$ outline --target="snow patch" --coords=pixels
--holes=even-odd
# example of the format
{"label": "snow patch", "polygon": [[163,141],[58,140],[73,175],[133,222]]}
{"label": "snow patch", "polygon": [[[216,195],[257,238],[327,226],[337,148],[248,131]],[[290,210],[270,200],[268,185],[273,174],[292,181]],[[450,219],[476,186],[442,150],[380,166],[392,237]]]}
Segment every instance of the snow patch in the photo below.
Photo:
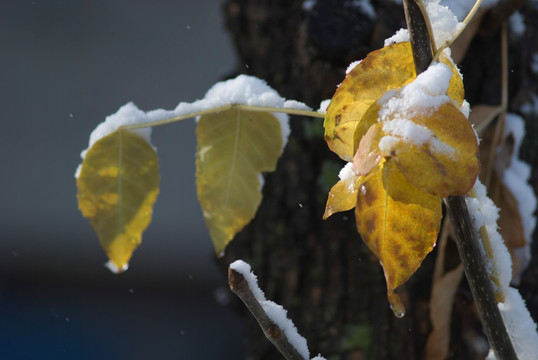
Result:
{"label": "snow patch", "polygon": [[338,175],[339,179],[343,181],[347,181],[352,180],[358,175],[353,171],[353,164],[352,162],[348,162],[340,171]]}
{"label": "snow patch", "polygon": [[[149,125],[148,127],[131,131],[141,136],[150,144],[151,123],[166,119],[195,113],[232,104],[239,104],[264,107],[286,108],[304,110],[311,110],[308,106],[297,101],[284,99],[264,81],[252,76],[240,75],[235,78],[217,83],[208,90],[204,98],[191,103],[180,102],[174,110],[158,109],[144,112],[131,102],[124,105],[115,113],[106,117],[105,121],[98,125],[90,135],[88,148],[80,153],[83,160],[87,152],[98,140],[114,132],[122,126],[141,124]],[[287,114],[279,113],[273,113],[280,123],[283,141],[283,150],[290,134],[289,118]],[[80,172],[78,169],[75,174],[76,178]]]}
{"label": "snow patch", "polygon": [[510,160],[510,166],[503,171],[503,182],[514,196],[517,201],[523,225],[526,244],[525,248],[516,253],[522,262],[524,268],[529,264],[531,255],[530,246],[532,241],[532,237],[536,224],[536,218],[534,215],[537,205],[537,200],[533,189],[529,184],[531,173],[531,169],[529,165],[518,158],[520,146],[525,135],[525,125],[523,119],[516,114],[507,113],[505,124],[505,135],[513,134],[515,140],[514,147],[514,151]]}
{"label": "snow patch", "polygon": [[346,75],[350,73],[357,65],[361,63],[362,60],[359,60],[355,61],[349,64],[349,65],[346,70]]}
{"label": "snow patch", "polygon": [[331,101],[331,99],[326,99],[321,102],[318,110],[317,111],[322,113],[326,113],[328,107]]}
{"label": "snow patch", "polygon": [[[481,226],[485,226],[491,245],[493,253],[493,260],[489,261],[491,269],[498,275],[500,290],[504,293],[505,298],[504,302],[497,304],[507,328],[508,333],[513,344],[518,358],[527,360],[534,359],[538,353],[538,334],[536,331],[536,325],[532,319],[519,292],[515,289],[509,286],[511,275],[511,258],[502,238],[498,232],[497,222],[498,216],[498,209],[487,196],[485,187],[478,179],[473,188],[477,198],[466,197],[466,201],[476,232],[479,232]],[[487,360],[493,360],[496,358],[491,350],[487,358]]]}
{"label": "snow patch", "polygon": [[383,121],[389,118],[394,114],[400,114],[407,118],[421,114],[427,116],[449,101],[449,97],[446,94],[452,74],[451,70],[447,65],[440,63],[435,63],[422,73],[418,75],[414,81],[403,87],[398,93],[388,92],[377,102],[382,106],[379,112],[380,119]]}
{"label": "snow patch", "polygon": [[392,36],[388,38],[384,41],[384,46],[388,46],[397,43],[403,42],[410,41],[409,33],[407,29],[401,28]]}
{"label": "snow patch", "polygon": [[128,264],[123,265],[123,266],[121,269],[116,266],[113,262],[109,260],[103,265],[113,273],[116,274],[120,274],[128,270]]}

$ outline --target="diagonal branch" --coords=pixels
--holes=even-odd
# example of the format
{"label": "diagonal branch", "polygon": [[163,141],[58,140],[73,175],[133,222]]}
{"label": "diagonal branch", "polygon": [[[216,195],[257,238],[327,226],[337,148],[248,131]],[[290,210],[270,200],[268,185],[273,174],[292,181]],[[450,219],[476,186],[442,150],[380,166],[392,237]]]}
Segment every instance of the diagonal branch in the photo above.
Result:
{"label": "diagonal branch", "polygon": [[265,336],[279,351],[287,360],[303,360],[305,359],[289,341],[284,333],[283,329],[281,329],[270,319],[253,292],[243,274],[229,266],[228,273],[228,280],[230,289],[240,298],[258,322]]}
{"label": "diagonal branch", "polygon": [[[481,250],[478,236],[474,229],[465,200],[462,196],[445,198],[445,203],[454,228],[456,232],[456,242],[473,297],[477,306],[490,345],[498,359],[509,360],[517,360],[517,356],[508,334],[497,304],[491,282],[489,278],[485,261]],[[416,0],[403,0],[407,24],[409,30],[417,75],[426,70],[432,60],[432,53],[429,41],[425,41],[423,37],[429,37],[427,27],[421,24],[425,21]],[[421,21],[415,17],[422,17]]]}

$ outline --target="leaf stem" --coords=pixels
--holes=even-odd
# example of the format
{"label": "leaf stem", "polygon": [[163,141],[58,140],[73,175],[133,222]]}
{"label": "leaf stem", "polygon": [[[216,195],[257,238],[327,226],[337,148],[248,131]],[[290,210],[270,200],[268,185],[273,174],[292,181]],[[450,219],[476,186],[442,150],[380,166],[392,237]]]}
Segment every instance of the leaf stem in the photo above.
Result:
{"label": "leaf stem", "polygon": [[255,297],[251,290],[245,277],[239,272],[229,267],[228,270],[228,280],[230,289],[240,298],[257,321],[266,337],[279,351],[287,360],[306,360],[299,353],[295,347],[289,342],[284,332],[272,321],[268,317],[261,305]]}
{"label": "leaf stem", "polygon": [[433,61],[437,61],[439,57],[443,50],[451,46],[454,42],[461,34],[474,17],[480,6],[483,0],[476,0],[475,3],[463,21],[463,25],[452,35],[451,39],[442,44],[439,48],[435,50],[435,55],[434,53]]}
{"label": "leaf stem", "polygon": [[[462,196],[446,197],[445,203],[454,228],[456,232],[456,242],[468,281],[491,347],[497,358],[505,360],[517,360],[517,356],[496,302],[491,280],[489,278],[484,257],[480,247],[479,239],[472,223],[466,203]],[[414,56],[417,75],[427,69],[427,64],[431,63],[432,59],[431,49],[428,41],[423,40],[418,42],[411,41],[412,50]],[[421,11],[408,11],[414,8],[418,8],[414,0],[403,0],[409,34],[417,34],[420,30],[425,33],[420,37],[429,36],[421,24],[425,20],[409,19],[410,15],[423,17]]]}
{"label": "leaf stem", "polygon": [[187,119],[205,115],[217,113],[233,109],[248,111],[278,113],[285,113],[291,115],[296,115],[313,117],[318,118],[324,118],[325,114],[320,112],[290,108],[281,108],[261,106],[238,104],[230,104],[218,107],[199,111],[180,115],[173,117],[155,121],[144,123],[120,126],[120,128],[124,130],[132,130],[163,125],[181,121]]}

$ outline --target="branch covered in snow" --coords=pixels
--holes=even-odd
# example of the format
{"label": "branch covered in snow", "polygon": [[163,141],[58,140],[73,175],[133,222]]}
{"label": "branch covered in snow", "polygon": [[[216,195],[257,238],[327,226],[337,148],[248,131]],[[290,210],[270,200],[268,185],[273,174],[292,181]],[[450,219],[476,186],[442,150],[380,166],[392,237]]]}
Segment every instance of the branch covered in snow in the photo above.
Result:
{"label": "branch covered in snow", "polygon": [[[251,271],[250,265],[240,259],[229,265],[228,274],[228,280],[230,288],[243,302],[258,322],[265,335],[287,360],[302,360],[309,359],[309,352],[306,339],[299,334],[294,324],[287,316],[287,311],[281,306],[273,302],[266,299],[264,293],[258,286],[256,277]],[[326,360],[319,355],[314,359],[319,360]]]}

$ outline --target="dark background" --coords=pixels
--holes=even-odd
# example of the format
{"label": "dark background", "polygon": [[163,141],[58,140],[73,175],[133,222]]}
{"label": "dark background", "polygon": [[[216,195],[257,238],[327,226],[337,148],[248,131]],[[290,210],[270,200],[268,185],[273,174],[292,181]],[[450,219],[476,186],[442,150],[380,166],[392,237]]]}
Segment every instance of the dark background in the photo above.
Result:
{"label": "dark background", "polygon": [[213,248],[196,198],[194,177],[195,125],[193,120],[154,129],[151,142],[158,148],[161,170],[161,191],[155,207],[153,220],[125,275],[113,275],[103,265],[106,259],[90,226],[77,209],[74,173],[80,161],[80,151],[86,148],[91,130],[122,105],[131,101],[144,111],[156,108],[174,109],[178,102],[200,99],[209,87],[233,71],[236,65],[235,55],[221,16],[221,1],[209,0],[142,1],[114,0],[110,1],[2,0],[0,4],[0,108],[3,127],[0,133],[2,171],[0,181],[0,359],[138,359],[155,358],[198,359],[234,359],[242,357],[243,329],[238,317],[223,306],[228,292],[224,273],[216,266]]}

